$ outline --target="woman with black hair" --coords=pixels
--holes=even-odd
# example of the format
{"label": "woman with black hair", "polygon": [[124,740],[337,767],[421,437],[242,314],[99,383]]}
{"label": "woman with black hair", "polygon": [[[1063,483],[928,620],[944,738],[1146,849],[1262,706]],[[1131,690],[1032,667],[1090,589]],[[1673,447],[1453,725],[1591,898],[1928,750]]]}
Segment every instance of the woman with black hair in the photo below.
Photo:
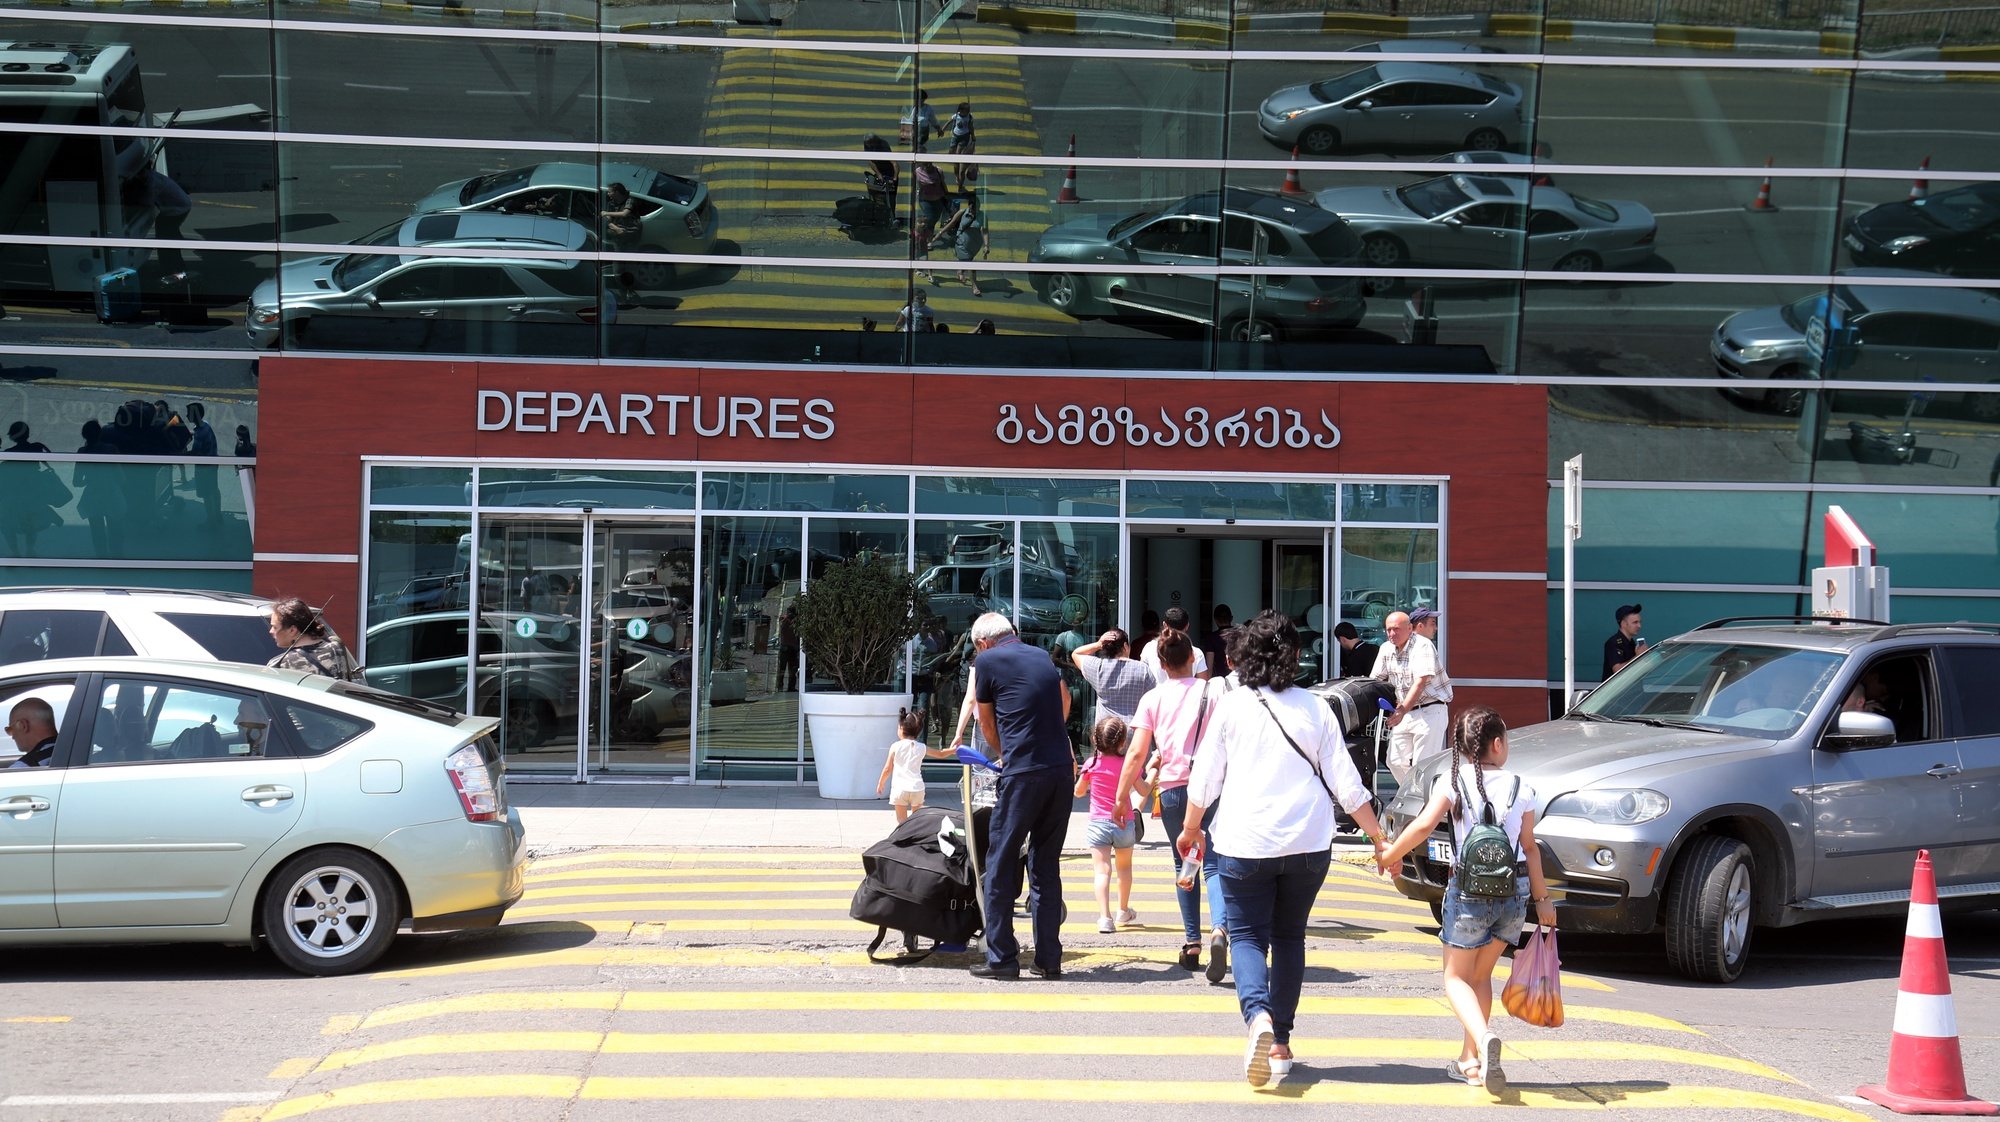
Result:
{"label": "woman with black hair", "polygon": [[1370,794],[1347,754],[1344,738],[1328,707],[1312,694],[1296,687],[1300,642],[1295,625],[1283,614],[1267,609],[1237,631],[1228,655],[1241,684],[1217,700],[1194,755],[1183,825],[1175,846],[1185,860],[1200,860],[1206,810],[1217,808],[1208,828],[1221,885],[1236,991],[1248,1029],[1244,1071],[1251,1087],[1272,1085],[1289,1073],[1293,1058],[1289,1043],[1303,981],[1306,922],[1329,869],[1336,802],[1363,827],[1380,852],[1381,837]]}
{"label": "woman with black hair", "polygon": [[349,681],[361,681],[363,669],[346,650],[320,613],[300,599],[293,597],[274,602],[271,606],[270,634],[280,649],[267,663],[268,667],[302,671]]}

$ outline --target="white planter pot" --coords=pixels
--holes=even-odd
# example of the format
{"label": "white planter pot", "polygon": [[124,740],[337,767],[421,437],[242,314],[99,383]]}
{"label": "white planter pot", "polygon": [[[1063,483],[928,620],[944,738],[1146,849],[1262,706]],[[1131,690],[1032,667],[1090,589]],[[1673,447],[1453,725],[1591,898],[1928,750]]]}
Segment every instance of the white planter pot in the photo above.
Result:
{"label": "white planter pot", "polygon": [[801,707],[808,723],[819,792],[825,799],[860,800],[876,798],[876,785],[888,757],[888,748],[898,737],[897,718],[900,710],[912,704],[911,694],[868,693],[859,694],[807,692],[800,695]]}

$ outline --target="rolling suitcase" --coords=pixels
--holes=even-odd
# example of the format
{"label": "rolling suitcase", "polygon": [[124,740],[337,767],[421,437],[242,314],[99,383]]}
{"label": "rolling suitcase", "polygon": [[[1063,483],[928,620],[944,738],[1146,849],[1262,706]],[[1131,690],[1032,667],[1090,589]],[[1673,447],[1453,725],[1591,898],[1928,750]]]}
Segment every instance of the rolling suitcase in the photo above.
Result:
{"label": "rolling suitcase", "polygon": [[122,268],[97,276],[94,286],[96,317],[103,323],[128,322],[137,318],[140,310],[139,272],[131,268]]}

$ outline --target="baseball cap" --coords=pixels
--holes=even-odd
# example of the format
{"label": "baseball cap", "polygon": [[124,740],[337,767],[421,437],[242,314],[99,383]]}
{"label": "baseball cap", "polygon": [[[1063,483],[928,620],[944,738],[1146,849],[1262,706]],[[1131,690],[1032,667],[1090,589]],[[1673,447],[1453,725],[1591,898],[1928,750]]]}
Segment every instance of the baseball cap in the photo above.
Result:
{"label": "baseball cap", "polygon": [[1621,623],[1628,615],[1642,612],[1642,605],[1638,604],[1620,605],[1614,613],[1615,622]]}
{"label": "baseball cap", "polygon": [[1427,607],[1416,609],[1408,614],[1412,623],[1419,623],[1439,618],[1439,612]]}

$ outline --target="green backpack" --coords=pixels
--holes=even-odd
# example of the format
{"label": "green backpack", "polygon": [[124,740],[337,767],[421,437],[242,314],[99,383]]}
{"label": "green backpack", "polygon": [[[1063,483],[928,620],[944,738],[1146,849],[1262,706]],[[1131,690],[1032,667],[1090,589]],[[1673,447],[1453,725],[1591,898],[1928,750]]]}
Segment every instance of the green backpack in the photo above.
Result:
{"label": "green backpack", "polygon": [[1517,876],[1516,847],[1504,830],[1505,813],[1512,805],[1519,792],[1519,778],[1515,776],[1513,790],[1498,816],[1490,799],[1482,809],[1480,821],[1467,832],[1459,847],[1456,878],[1461,894],[1484,898],[1511,898],[1517,894]]}

